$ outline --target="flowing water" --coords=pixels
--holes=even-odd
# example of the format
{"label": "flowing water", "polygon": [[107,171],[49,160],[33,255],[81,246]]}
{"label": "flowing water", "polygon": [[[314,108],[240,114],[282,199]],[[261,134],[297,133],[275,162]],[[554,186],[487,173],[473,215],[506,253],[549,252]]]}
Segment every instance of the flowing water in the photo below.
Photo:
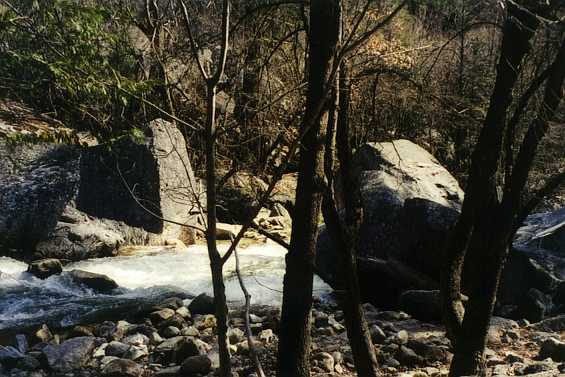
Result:
{"label": "flowing water", "polygon": [[[65,266],[64,271],[78,269],[107,275],[118,283],[120,288],[110,295],[98,294],[89,289],[74,283],[65,273],[41,281],[26,272],[27,264],[8,258],[0,258],[0,330],[34,326],[45,322],[53,326],[67,326],[100,317],[105,313],[130,312],[143,306],[152,305],[167,297],[178,296],[187,298],[204,292],[212,294],[211,278],[208,257],[204,245],[195,245],[182,250],[167,248],[145,248],[130,255],[81,261]],[[240,267],[247,288],[252,296],[252,304],[279,305],[282,299],[282,283],[284,272],[284,249],[271,243],[263,245],[253,245],[239,251]],[[226,289],[228,300],[233,304],[243,303],[243,296],[235,272],[234,257],[225,265]],[[316,277],[314,282],[315,296],[326,296],[331,289]],[[220,251],[225,251],[228,246],[222,245]]]}

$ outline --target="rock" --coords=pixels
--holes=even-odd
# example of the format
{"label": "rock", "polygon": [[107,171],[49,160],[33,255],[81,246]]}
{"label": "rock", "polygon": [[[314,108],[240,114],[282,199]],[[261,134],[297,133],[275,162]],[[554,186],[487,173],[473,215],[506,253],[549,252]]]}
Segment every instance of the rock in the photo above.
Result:
{"label": "rock", "polygon": [[43,348],[42,352],[45,356],[48,364],[51,369],[57,372],[66,372],[83,367],[88,361],[95,347],[96,347],[97,339],[93,337],[77,337],[66,341],[59,345],[48,345]]}
{"label": "rock", "polygon": [[117,341],[113,341],[108,344],[108,345],[105,350],[105,354],[108,356],[113,356],[121,358],[128,351],[131,346]]}
{"label": "rock", "polygon": [[[363,294],[369,301],[385,307],[393,307],[397,305],[400,292],[409,289],[428,289],[432,287],[417,283],[419,279],[406,280],[404,274],[398,274],[385,265],[383,272],[376,272],[374,264],[364,265],[367,258],[375,258],[386,262],[393,259],[415,271],[414,277],[421,274],[438,283],[442,259],[443,243],[452,225],[456,221],[463,198],[463,193],[456,180],[433,156],[420,147],[407,140],[397,140],[389,143],[370,143],[359,148],[354,157],[355,174],[359,177],[364,208],[364,221],[361,229],[358,249],[359,257],[359,276]],[[319,235],[316,262],[319,275],[335,288],[337,258],[336,251],[326,231],[323,227]],[[343,209],[341,189],[338,181],[337,188],[338,207]],[[372,288],[375,284],[384,288],[377,294]]]}
{"label": "rock", "polygon": [[401,364],[410,367],[423,364],[423,358],[415,353],[413,350],[405,346],[401,345],[398,352],[396,357]]}
{"label": "rock", "polygon": [[181,334],[181,332],[179,329],[179,328],[172,326],[168,326],[164,328],[161,333],[165,338],[171,338],[177,336]]}
{"label": "rock", "polygon": [[180,308],[176,309],[176,313],[185,319],[190,319],[191,317],[191,313],[189,309],[187,307],[181,306]]}
{"label": "rock", "polygon": [[230,328],[227,333],[230,344],[236,344],[244,340],[245,336],[244,332],[240,329],[236,328]]}
{"label": "rock", "polygon": [[565,343],[552,338],[549,338],[542,343],[539,353],[539,358],[542,359],[550,358],[554,361],[559,362],[565,362]]}
{"label": "rock", "polygon": [[9,369],[14,368],[18,361],[24,357],[24,354],[19,351],[15,348],[11,346],[3,347],[5,346],[0,346],[0,364]]}
{"label": "rock", "polygon": [[160,360],[164,363],[175,362],[179,362],[190,356],[203,355],[210,351],[211,347],[206,343],[198,339],[189,337],[178,336],[166,340],[156,347],[155,352],[160,355]]}
{"label": "rock", "polygon": [[124,359],[117,359],[109,362],[102,370],[102,375],[105,377],[141,377],[143,371],[141,367],[133,361]]}
{"label": "rock", "polygon": [[117,341],[121,340],[127,331],[127,326],[122,326],[121,324],[117,324],[110,321],[106,321],[96,326],[95,325],[93,332],[97,337],[104,338],[108,341]]}
{"label": "rock", "polygon": [[33,335],[33,343],[38,343],[43,342],[47,343],[53,339],[53,336],[50,330],[46,324],[43,324]]}
{"label": "rock", "polygon": [[155,373],[154,377],[177,377],[180,375],[180,371],[181,367],[179,366],[173,366],[175,367],[170,367],[162,369],[161,369],[156,373]]}
{"label": "rock", "polygon": [[115,255],[121,245],[162,244],[173,239],[188,245],[195,242],[195,232],[189,228],[165,221],[149,214],[141,208],[124,185],[124,179],[130,187],[135,187],[138,195],[152,204],[152,209],[165,219],[184,224],[195,224],[197,215],[185,208],[197,208],[191,195],[181,195],[187,200],[179,201],[177,195],[171,195],[171,191],[193,186],[198,197],[202,196],[191,168],[182,132],[173,124],[162,120],[155,120],[147,126],[142,138],[123,137],[114,144],[111,151],[104,145],[85,148],[47,143],[29,144],[11,144],[0,140],[0,208],[0,255],[10,252],[22,258],[53,258],[75,260]]}
{"label": "rock", "polygon": [[69,334],[70,338],[74,337],[89,336],[94,336],[93,331],[88,327],[80,325],[77,325],[72,328]]}
{"label": "rock", "polygon": [[415,318],[424,321],[441,321],[441,315],[440,292],[437,290],[432,291],[418,290],[410,290],[402,293],[399,300],[399,308],[403,311],[409,314]]}
{"label": "rock", "polygon": [[67,204],[75,196],[79,182],[79,174],[80,148],[72,146],[47,143],[29,144],[12,144],[3,139],[0,142],[0,216],[0,255],[4,255],[11,250],[15,251],[22,259],[30,256],[38,242],[46,238],[51,230],[55,228],[59,216]]}
{"label": "rock", "polygon": [[198,355],[196,356],[191,356],[185,359],[181,366],[180,371],[181,374],[191,375],[198,374],[208,374],[211,370],[212,363],[209,357],[205,355]]}
{"label": "rock", "polygon": [[267,329],[261,331],[258,336],[258,339],[265,344],[271,343],[275,337],[273,332],[271,329]]}
{"label": "rock", "polygon": [[532,287],[517,303],[517,306],[515,310],[512,314],[512,318],[524,318],[532,322],[538,322],[544,319],[551,310],[552,306],[551,297]]}
{"label": "rock", "polygon": [[184,328],[180,331],[183,336],[200,337],[200,332],[193,326],[189,326],[189,327]]}
{"label": "rock", "polygon": [[41,365],[40,361],[33,357],[28,355],[25,355],[25,356],[18,360],[15,367],[20,370],[27,371],[34,371],[40,369]]}
{"label": "rock", "polygon": [[409,336],[406,330],[401,330],[393,337],[391,341],[399,345],[404,345],[408,343],[409,337]]}
{"label": "rock", "polygon": [[201,331],[207,329],[216,327],[216,319],[214,315],[204,315],[199,318],[195,318],[194,326],[199,330]]}
{"label": "rock", "polygon": [[61,262],[57,259],[42,259],[35,261],[31,262],[28,266],[27,272],[28,272],[37,277],[41,279],[45,279],[53,275],[62,273],[62,266]]}
{"label": "rock", "polygon": [[168,308],[164,308],[151,313],[150,316],[152,323],[157,324],[157,325],[171,318],[175,315],[175,311],[172,309]]}
{"label": "rock", "polygon": [[537,323],[535,323],[527,327],[537,331],[554,332],[558,332],[565,331],[565,315],[560,315],[555,317],[546,319]]}
{"label": "rock", "polygon": [[68,274],[76,283],[81,284],[95,291],[102,293],[108,293],[117,288],[118,288],[117,283],[106,275],[98,274],[80,270],[71,270]]}
{"label": "rock", "polygon": [[328,372],[332,372],[334,371],[335,361],[333,357],[328,353],[324,352],[320,352],[320,353],[315,354],[313,358],[324,371]]}
{"label": "rock", "polygon": [[378,344],[382,344],[385,340],[386,339],[386,335],[382,329],[378,326],[373,324],[370,328],[370,333],[373,343]]}
{"label": "rock", "polygon": [[146,345],[142,345],[140,346],[130,346],[128,350],[124,353],[123,358],[126,359],[132,360],[134,361],[145,357],[149,355],[149,351],[147,346]]}
{"label": "rock", "polygon": [[215,310],[214,299],[210,296],[204,293],[202,293],[193,299],[189,305],[188,308],[192,314],[214,314]]}
{"label": "rock", "polygon": [[28,351],[29,347],[29,345],[26,336],[23,334],[17,334],[15,338],[16,346],[16,347],[21,353],[25,353]]}
{"label": "rock", "polygon": [[248,173],[238,172],[229,177],[217,192],[218,200],[218,208],[219,206],[218,217],[219,221],[223,223],[242,224],[252,215],[252,212],[257,205],[259,197],[265,192],[268,186],[264,181],[259,178]]}
{"label": "rock", "polygon": [[140,333],[136,333],[136,334],[128,336],[123,339],[122,338],[123,343],[127,343],[126,344],[138,346],[147,345],[150,343],[150,338],[145,335]]}

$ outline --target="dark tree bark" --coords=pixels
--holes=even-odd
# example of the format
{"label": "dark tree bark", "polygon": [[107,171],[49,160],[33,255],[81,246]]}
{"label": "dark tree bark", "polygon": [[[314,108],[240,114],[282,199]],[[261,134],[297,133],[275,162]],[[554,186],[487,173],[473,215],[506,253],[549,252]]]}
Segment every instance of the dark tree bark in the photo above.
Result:
{"label": "dark tree bark", "polygon": [[[529,48],[529,43],[539,24],[539,19],[532,12],[508,2],[508,15],[505,23],[501,54],[495,86],[484,126],[475,149],[465,198],[461,215],[450,239],[447,250],[448,263],[442,282],[445,322],[454,345],[454,355],[450,372],[450,376],[474,375],[479,373],[483,366],[483,356],[489,324],[494,306],[501,273],[513,232],[513,226],[519,210],[520,200],[537,147],[545,132],[548,120],[552,117],[561,98],[565,64],[563,46],[558,54],[550,75],[543,104],[536,119],[529,129],[524,139],[510,177],[505,183],[503,199],[498,198],[496,187],[496,177],[500,170],[499,162],[501,155],[506,113],[511,101],[511,93],[520,70],[520,65]],[[461,280],[463,261],[468,272],[467,291],[469,298],[464,316],[460,300]]]}
{"label": "dark tree bark", "polygon": [[[378,364],[361,303],[361,297],[357,271],[356,247],[360,226],[362,222],[362,209],[358,184],[352,172],[351,159],[351,148],[349,140],[349,112],[350,89],[346,64],[342,64],[340,70],[338,105],[339,111],[337,116],[331,117],[328,123],[328,129],[325,155],[325,172],[328,184],[323,201],[323,214],[329,232],[338,250],[337,264],[342,267],[339,272],[339,280],[344,292],[339,299],[344,312],[346,328],[358,375],[366,377],[376,377],[378,373]],[[332,178],[333,172],[333,140],[337,141],[337,153],[340,165],[340,175],[343,186],[343,201],[345,205],[345,220],[341,221],[334,197]],[[333,129],[337,122],[336,138],[334,140]]]}
{"label": "dark tree bark", "polygon": [[318,110],[325,101],[327,86],[333,84],[328,81],[332,68],[332,59],[335,55],[340,29],[340,10],[338,1],[312,0],[310,8],[310,31],[309,84],[306,111],[301,131],[304,135],[300,149],[299,171],[290,247],[286,260],[278,358],[278,377],[309,377],[310,331],[310,314],[312,303],[312,290],[315,259],[316,242],[322,197],[323,183],[323,141],[322,135],[327,119],[328,109],[325,105],[322,112]]}

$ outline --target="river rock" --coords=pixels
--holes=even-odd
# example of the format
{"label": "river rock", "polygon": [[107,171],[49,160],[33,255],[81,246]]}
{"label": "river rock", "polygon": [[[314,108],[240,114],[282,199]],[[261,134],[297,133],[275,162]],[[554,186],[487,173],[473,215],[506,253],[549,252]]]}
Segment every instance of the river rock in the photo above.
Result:
{"label": "river rock", "polygon": [[551,338],[549,338],[543,342],[540,349],[539,354],[539,358],[542,359],[550,358],[554,361],[561,362],[565,361],[565,343],[558,340]]}
{"label": "river rock", "polygon": [[193,299],[189,304],[188,308],[192,314],[203,314],[201,315],[210,314],[214,314],[215,312],[214,298],[204,293],[202,293]]}
{"label": "river rock", "polygon": [[95,291],[102,293],[108,293],[119,287],[116,282],[107,276],[102,274],[98,274],[80,270],[71,270],[68,274],[72,280],[89,288]]}
{"label": "river rock", "polygon": [[195,356],[191,356],[185,359],[181,366],[180,371],[181,374],[184,374],[189,376],[198,374],[202,374],[204,375],[208,374],[211,370],[212,363],[209,357],[205,355],[199,355]]}
{"label": "river rock", "polygon": [[410,290],[402,293],[399,300],[400,301],[399,306],[401,310],[409,314],[415,318],[424,321],[437,321],[441,320],[441,313],[440,294],[439,290],[434,291],[416,290]]}
{"label": "river rock", "polygon": [[24,357],[24,354],[15,348],[11,346],[0,346],[0,364],[9,369],[14,368],[18,361]]}
{"label": "river rock", "polygon": [[87,363],[91,356],[98,342],[97,338],[91,337],[77,337],[66,341],[59,345],[54,345],[50,344],[43,348],[42,352],[46,358],[48,364],[51,369],[58,372],[68,372],[72,370],[79,369]]}
{"label": "river rock", "polygon": [[62,266],[61,262],[57,259],[41,259],[43,260],[32,261],[28,266],[27,272],[28,272],[37,277],[41,279],[45,279],[52,275],[59,274],[62,272]]}
{"label": "river rock", "polygon": [[125,359],[116,359],[109,362],[102,370],[102,375],[105,377],[139,377],[142,375],[143,371],[141,367],[133,361]]}
{"label": "river rock", "polygon": [[242,224],[248,220],[257,204],[260,197],[266,190],[268,186],[262,179],[251,174],[242,172],[237,172],[229,177],[217,192],[218,206],[218,218],[220,222],[235,224]]}
{"label": "river rock", "polygon": [[[371,301],[386,307],[395,307],[401,290],[423,288],[417,281],[420,274],[438,281],[442,257],[443,243],[450,228],[457,219],[464,194],[456,180],[432,155],[417,145],[407,140],[397,140],[389,143],[373,143],[362,146],[354,156],[355,174],[359,177],[362,200],[364,207],[364,221],[360,231],[358,248],[360,281],[364,295]],[[319,236],[316,262],[320,276],[331,285],[337,287],[337,256],[334,244],[323,227]],[[401,280],[402,276],[386,265],[392,259],[415,271],[414,278]],[[367,259],[383,260],[383,273],[375,272],[376,265],[365,266]],[[343,209],[342,191],[338,182],[337,187],[338,208]],[[373,289],[375,285],[382,287],[378,293]]]}

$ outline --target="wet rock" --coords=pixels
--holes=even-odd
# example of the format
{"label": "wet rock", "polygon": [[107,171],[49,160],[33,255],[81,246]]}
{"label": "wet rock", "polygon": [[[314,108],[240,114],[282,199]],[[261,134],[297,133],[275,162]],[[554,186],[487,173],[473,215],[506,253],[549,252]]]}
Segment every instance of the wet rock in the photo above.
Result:
{"label": "wet rock", "polygon": [[193,299],[189,305],[188,308],[192,314],[199,314],[203,315],[208,314],[215,314],[214,298],[204,293],[202,293]]}
{"label": "wet rock", "polygon": [[405,330],[401,330],[391,338],[391,342],[392,342],[399,345],[405,345],[408,343],[409,337],[408,332]]}
{"label": "wet rock", "polygon": [[133,361],[125,359],[116,359],[109,362],[102,370],[102,375],[105,377],[139,377],[142,375],[143,371],[141,367]]}
{"label": "wet rock", "polygon": [[180,375],[180,372],[181,366],[172,366],[174,367],[170,367],[161,369],[156,373],[155,373],[154,377],[176,377]]}
{"label": "wet rock", "polygon": [[180,335],[181,331],[180,332],[179,328],[172,326],[167,326],[162,330],[161,335],[162,335],[166,338],[171,338]]}
{"label": "wet rock", "polygon": [[400,309],[415,318],[424,321],[437,321],[441,320],[440,292],[437,290],[433,291],[417,290],[410,290],[402,293],[399,300],[400,304]]}
{"label": "wet rock", "polygon": [[184,328],[181,330],[182,335],[185,336],[200,337],[200,332],[193,326],[189,326]]}
{"label": "wet rock", "polygon": [[139,333],[131,335],[130,335],[122,339],[122,342],[128,344],[138,346],[146,345],[150,343],[150,339],[146,335]]}
{"label": "wet rock", "polygon": [[565,361],[565,343],[555,339],[549,338],[542,343],[539,353],[539,358],[542,359],[550,358],[554,361],[561,362]]}
{"label": "wet rock", "polygon": [[94,336],[92,329],[88,327],[80,325],[77,325],[72,328],[69,334],[70,338],[74,337],[93,336]]}
{"label": "wet rock", "polygon": [[116,341],[111,341],[108,345],[105,350],[105,354],[108,356],[113,356],[120,357],[120,358],[129,350],[130,346],[130,345],[120,342]]}
{"label": "wet rock", "polygon": [[272,330],[271,329],[267,329],[261,331],[258,336],[258,339],[265,344],[271,343],[273,340],[275,336]]}
{"label": "wet rock", "polygon": [[423,364],[423,358],[415,353],[413,350],[405,346],[401,345],[396,356],[396,357],[401,364],[410,367]]}
{"label": "wet rock", "polygon": [[33,357],[28,355],[25,355],[25,356],[18,360],[15,367],[18,369],[26,371],[33,371],[39,369],[40,369],[41,365],[40,361]]}
{"label": "wet rock", "polygon": [[151,322],[157,325],[171,318],[175,315],[175,311],[169,308],[165,308],[152,312],[150,315]]}
{"label": "wet rock", "polygon": [[244,340],[245,336],[244,332],[240,329],[236,328],[230,328],[227,333],[230,344],[236,344]]}
{"label": "wet rock", "polygon": [[0,364],[9,369],[15,367],[17,363],[20,359],[24,357],[24,356],[20,351],[15,348],[11,346],[3,347],[5,346],[0,346]]}
{"label": "wet rock", "polygon": [[191,375],[198,374],[208,374],[211,370],[212,363],[209,357],[205,355],[198,355],[196,356],[191,356],[185,359],[181,366],[180,371],[181,374]]}
{"label": "wet rock", "polygon": [[95,325],[93,332],[96,337],[104,338],[109,341],[117,341],[121,340],[127,331],[126,326],[119,325],[110,321],[106,321],[96,326]]}
{"label": "wet rock", "polygon": [[42,342],[46,343],[52,340],[53,339],[53,335],[50,330],[49,327],[45,324],[44,324],[33,334],[32,343],[40,343]]}
{"label": "wet rock", "polygon": [[382,329],[378,326],[373,324],[370,328],[370,333],[373,343],[378,344],[382,344],[385,340],[386,339],[386,335]]}
{"label": "wet rock", "polygon": [[17,334],[15,338],[16,346],[16,347],[21,353],[25,353],[28,351],[29,347],[28,340],[27,342],[27,337],[23,334]]}
{"label": "wet rock", "polygon": [[335,361],[333,357],[328,353],[324,352],[320,352],[320,353],[315,354],[313,358],[322,369],[327,372],[332,372],[334,371]]}
{"label": "wet rock", "polygon": [[89,288],[95,291],[102,293],[108,293],[119,287],[116,282],[107,276],[102,274],[98,274],[80,270],[71,270],[68,274],[75,282],[84,285]]}
{"label": "wet rock", "polygon": [[52,259],[43,259],[34,261],[29,264],[27,271],[33,275],[41,279],[45,279],[53,275],[62,273],[62,263],[57,259],[50,258]]}
{"label": "wet rock", "polygon": [[42,352],[45,356],[48,364],[51,369],[58,372],[67,372],[75,369],[79,369],[87,363],[94,349],[99,341],[93,337],[76,337],[68,340],[59,345],[48,345],[43,348]]}
{"label": "wet rock", "polygon": [[181,308],[176,309],[176,313],[185,319],[189,319],[191,318],[191,314],[190,310],[186,307],[184,306],[179,307]]}

